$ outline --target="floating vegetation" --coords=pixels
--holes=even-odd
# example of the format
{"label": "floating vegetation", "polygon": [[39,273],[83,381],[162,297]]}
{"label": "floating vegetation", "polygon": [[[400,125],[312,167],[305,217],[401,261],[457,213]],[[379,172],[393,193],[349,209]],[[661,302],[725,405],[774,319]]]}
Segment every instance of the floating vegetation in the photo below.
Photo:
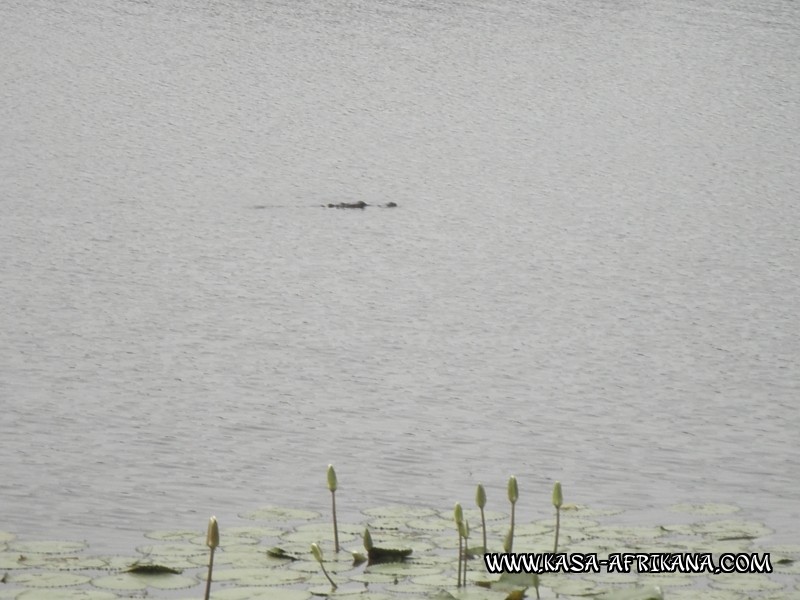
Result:
{"label": "floating vegetation", "polygon": [[391,563],[402,562],[412,554],[413,550],[409,548],[403,549],[393,549],[376,547],[373,542],[369,529],[365,528],[363,536],[363,540],[364,548],[367,550],[368,566],[384,563]]}
{"label": "floating vegetation", "polygon": [[328,487],[331,493],[332,507],[332,513],[334,537],[335,553],[340,551],[338,529],[336,510],[335,493],[338,488],[338,480],[333,465],[329,463],[327,473],[327,479]]}
{"label": "floating vegetation", "polygon": [[[331,521],[320,514],[302,509],[267,506],[244,514],[245,524],[224,529],[223,544],[215,517],[210,518],[206,535],[192,530],[142,532],[152,543],[138,547],[134,556],[91,556],[84,542],[60,541],[24,541],[0,530],[0,600],[113,600],[134,597],[202,598],[217,600],[307,600],[317,597],[369,600],[413,599],[444,600],[518,600],[526,598],[573,600],[683,600],[695,597],[710,600],[774,600],[795,597],[800,593],[800,546],[770,546],[762,540],[773,532],[761,523],[734,517],[739,508],[728,504],[681,504],[670,509],[692,516],[693,524],[648,523],[620,526],[611,519],[622,511],[564,504],[561,486],[557,481],[551,490],[555,516],[545,506],[530,515],[519,505],[518,483],[513,475],[508,482],[509,512],[487,510],[486,490],[478,484],[474,508],[466,512],[458,503],[453,510],[397,506],[367,508],[356,522],[338,522],[334,500],[338,485],[333,467],[329,465],[327,484],[332,496],[333,540],[330,534]],[[624,552],[653,553],[710,553],[716,562],[722,552],[771,553],[772,572],[767,574],[659,573],[638,572],[635,566],[627,573],[530,573],[491,575],[484,566],[483,552],[503,548],[523,553],[576,552],[606,554]],[[469,547],[469,517],[481,521],[482,546]],[[347,547],[361,536],[364,550]],[[336,551],[324,559],[323,548]]]}
{"label": "floating vegetation", "polygon": [[515,524],[515,509],[519,496],[518,483],[516,477],[512,475],[509,479],[507,487],[507,493],[509,501],[511,504],[510,530],[504,544],[504,548],[507,553],[511,553],[513,550],[513,544]]}
{"label": "floating vegetation", "polygon": [[560,524],[560,513],[563,502],[562,486],[561,486],[560,482],[555,482],[552,495],[552,503],[556,510],[555,539],[553,553],[558,553],[558,547]]}
{"label": "floating vegetation", "polygon": [[314,557],[317,561],[321,568],[323,573],[330,583],[333,589],[337,589],[337,585],[330,576],[325,567],[324,564],[322,551],[317,543],[311,543],[311,551]]}
{"label": "floating vegetation", "polygon": [[217,519],[213,515],[209,521],[207,532],[206,544],[209,548],[209,559],[207,576],[206,580],[205,597],[204,595],[205,600],[209,600],[212,577],[214,554],[215,550],[220,544],[220,536]]}
{"label": "floating vegetation", "polygon": [[483,548],[484,552],[488,551],[486,525],[486,520],[485,507],[487,502],[487,498],[484,486],[480,483],[478,483],[476,491],[476,504],[480,510],[480,514],[482,529]]}
{"label": "floating vegetation", "polygon": [[129,573],[151,575],[176,574],[181,574],[182,570],[156,564],[147,564],[135,563],[124,572]]}

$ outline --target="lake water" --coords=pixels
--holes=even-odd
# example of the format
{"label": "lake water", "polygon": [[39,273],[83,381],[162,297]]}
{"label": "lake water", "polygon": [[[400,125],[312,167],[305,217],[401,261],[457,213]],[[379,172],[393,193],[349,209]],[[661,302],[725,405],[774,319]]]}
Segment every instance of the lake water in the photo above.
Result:
{"label": "lake water", "polygon": [[[800,4],[791,1],[467,0],[2,0],[0,15],[0,528],[30,539],[88,539],[94,548],[132,550],[149,528],[204,528],[211,513],[230,525],[238,514],[269,503],[326,510],[325,468],[333,462],[340,478],[339,507],[352,519],[363,508],[398,502],[450,509],[455,501],[471,504],[476,482],[486,483],[491,509],[505,510],[505,479],[517,474],[522,519],[549,516],[551,483],[562,480],[567,502],[653,511],[656,521],[678,502],[730,502],[779,531],[774,540],[797,543],[800,532]],[[399,207],[336,211],[321,204],[360,200]]]}

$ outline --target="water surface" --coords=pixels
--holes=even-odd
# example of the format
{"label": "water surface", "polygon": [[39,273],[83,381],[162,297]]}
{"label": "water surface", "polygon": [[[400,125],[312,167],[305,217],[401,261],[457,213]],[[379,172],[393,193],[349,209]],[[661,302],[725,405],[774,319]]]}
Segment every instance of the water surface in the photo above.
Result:
{"label": "water surface", "polygon": [[[0,528],[31,538],[88,538],[94,546],[124,550],[140,544],[143,530],[167,527],[204,527],[210,513],[231,524],[239,513],[271,503],[326,509],[325,467],[335,462],[341,485],[339,506],[353,518],[359,509],[398,501],[448,508],[456,501],[469,502],[478,480],[487,484],[490,504],[500,509],[508,474],[519,477],[523,519],[548,515],[551,482],[562,480],[568,502],[662,511],[676,502],[733,502],[777,529],[780,542],[798,540],[800,296],[800,122],[800,10],[795,2],[458,1],[258,1],[8,0],[0,5],[0,427]],[[329,210],[322,203],[358,200],[399,203],[397,209]]]}

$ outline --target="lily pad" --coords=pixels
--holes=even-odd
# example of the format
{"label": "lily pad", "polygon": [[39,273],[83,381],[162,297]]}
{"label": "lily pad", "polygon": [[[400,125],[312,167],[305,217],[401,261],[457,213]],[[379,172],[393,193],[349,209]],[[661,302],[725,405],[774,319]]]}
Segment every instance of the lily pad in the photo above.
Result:
{"label": "lily pad", "polygon": [[543,578],[542,584],[560,595],[575,596],[587,596],[595,594],[599,591],[599,584],[596,582],[577,579],[571,579],[564,576],[552,576]]}
{"label": "lily pad", "polygon": [[640,587],[628,589],[613,590],[597,596],[597,600],[663,600],[664,596],[662,591],[659,587],[653,586],[647,587]]}
{"label": "lily pad", "polygon": [[395,517],[402,518],[406,520],[412,519],[423,518],[437,515],[437,511],[428,508],[420,507],[415,507],[399,505],[390,505],[366,509],[361,512],[369,517]]}
{"label": "lily pad", "polygon": [[150,575],[146,580],[148,587],[163,590],[175,590],[194,587],[198,585],[197,579],[181,575]]}
{"label": "lily pad", "polygon": [[154,575],[177,574],[182,573],[182,570],[175,569],[167,566],[152,563],[148,564],[137,563],[137,564],[132,565],[124,572],[146,575]]}
{"label": "lily pad", "polygon": [[680,512],[698,515],[718,515],[731,514],[739,511],[740,507],[729,504],[716,503],[696,504],[683,503],[670,506],[669,509],[674,512]]}
{"label": "lily pad", "polygon": [[782,584],[777,582],[762,574],[745,574],[732,573],[709,576],[711,586],[718,589],[726,589],[735,590],[741,592],[748,591],[752,592],[776,590],[784,588]]}
{"label": "lily pad", "polygon": [[141,546],[136,551],[146,556],[163,557],[179,557],[183,558],[200,555],[208,555],[208,549],[198,545],[190,544],[184,544],[176,543],[174,544],[165,544]]}
{"label": "lily pad", "polygon": [[387,548],[373,547],[368,549],[367,553],[368,559],[368,565],[372,565],[385,563],[404,562],[413,552],[413,550],[409,548]]}
{"label": "lily pad", "polygon": [[540,584],[540,579],[538,575],[534,573],[510,573],[506,572],[501,574],[498,580],[492,584],[492,588],[511,591],[512,590],[523,588],[537,588]]}
{"label": "lily pad", "polygon": [[[333,531],[331,523],[314,523],[299,527],[280,536],[281,540],[306,545],[312,543],[316,543],[326,540],[333,540]],[[339,525],[338,530],[340,543],[349,543],[364,530],[362,526],[343,525]]]}
{"label": "lily pad", "polygon": [[749,540],[767,536],[774,532],[764,525],[758,522],[741,520],[725,520],[696,524],[694,527],[695,532],[701,535],[711,537],[717,540],[723,541],[730,540]]}
{"label": "lily pad", "polygon": [[198,531],[182,530],[157,530],[144,533],[144,536],[150,539],[167,542],[189,542],[198,537]]}
{"label": "lily pad", "polygon": [[211,596],[215,600],[307,600],[312,597],[310,592],[290,589],[279,589],[264,587],[238,587],[236,588],[214,589]]}
{"label": "lily pad", "polygon": [[13,576],[10,582],[22,586],[34,588],[57,588],[81,585],[85,584],[91,581],[90,577],[67,572],[25,572]]}
{"label": "lily pad", "polygon": [[308,579],[308,574],[296,570],[280,569],[248,568],[234,568],[232,569],[215,570],[212,576],[212,580],[216,582],[234,582],[239,585],[250,586],[261,586],[282,585],[292,583],[302,582]]}
{"label": "lily pad", "polygon": [[271,548],[267,550],[267,555],[273,558],[280,559],[284,559],[292,561],[295,561],[300,559],[299,555],[288,552],[282,548],[276,546]]}
{"label": "lily pad", "polygon": [[437,516],[430,518],[420,518],[411,520],[407,523],[409,527],[417,530],[426,531],[440,531],[451,530],[455,531],[455,524],[452,518],[448,519]]}
{"label": "lily pad", "polygon": [[78,570],[103,570],[108,568],[108,561],[102,557],[84,556],[46,555],[30,555],[26,563],[30,566],[36,565],[41,568],[77,571]]}
{"label": "lily pad", "polygon": [[[703,600],[750,600],[750,597],[746,594],[728,590],[716,590],[704,588],[701,590],[694,589],[680,590],[670,590],[667,596],[668,600],[698,600],[699,597]],[[787,597],[782,600],[789,600]]]}
{"label": "lily pad", "polygon": [[56,590],[48,589],[25,590],[17,596],[17,600],[116,600],[118,596],[109,592],[97,590],[67,589],[68,590],[60,589]]}
{"label": "lily pad", "polygon": [[56,540],[52,541],[23,541],[17,540],[7,545],[12,552],[24,554],[66,554],[75,553],[83,550],[88,546],[83,542],[76,542]]}
{"label": "lily pad", "polygon": [[26,557],[18,552],[0,552],[0,569],[5,570],[30,568],[29,567]]}
{"label": "lily pad", "polygon": [[91,581],[92,585],[105,589],[121,591],[127,592],[140,591],[147,589],[147,579],[143,576],[125,573],[120,573],[96,578]]}

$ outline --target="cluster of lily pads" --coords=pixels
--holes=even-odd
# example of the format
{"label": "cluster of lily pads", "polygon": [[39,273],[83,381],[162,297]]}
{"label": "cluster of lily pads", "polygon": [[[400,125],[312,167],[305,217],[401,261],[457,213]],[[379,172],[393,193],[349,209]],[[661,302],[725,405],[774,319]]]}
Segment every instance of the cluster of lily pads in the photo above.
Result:
{"label": "cluster of lily pads", "polygon": [[[222,600],[307,600],[313,597],[371,600],[423,598],[434,600],[518,600],[525,597],[576,600],[633,600],[706,598],[710,600],[779,599],[800,598],[800,546],[757,548],[754,543],[773,532],[758,522],[729,518],[739,508],[725,504],[677,505],[672,510],[693,516],[693,523],[650,526],[615,526],[608,519],[623,511],[593,509],[564,503],[561,485],[556,481],[551,498],[555,513],[532,522],[518,518],[519,487],[513,475],[507,485],[510,510],[488,511],[484,485],[477,485],[474,508],[465,508],[458,502],[451,511],[400,505],[365,509],[359,523],[340,523],[336,514],[337,477],[333,466],[328,467],[327,482],[331,497],[331,523],[320,513],[299,509],[268,506],[239,515],[253,524],[222,527],[212,516],[206,534],[190,530],[145,532],[148,543],[136,549],[136,556],[91,556],[84,543],[62,541],[26,542],[0,530],[0,600],[115,600],[119,598],[158,598]],[[559,573],[490,575],[484,567],[484,551],[504,552],[574,552],[606,554],[613,552],[771,552],[772,574],[747,574]],[[470,522],[480,523],[482,545],[470,546]]]}

